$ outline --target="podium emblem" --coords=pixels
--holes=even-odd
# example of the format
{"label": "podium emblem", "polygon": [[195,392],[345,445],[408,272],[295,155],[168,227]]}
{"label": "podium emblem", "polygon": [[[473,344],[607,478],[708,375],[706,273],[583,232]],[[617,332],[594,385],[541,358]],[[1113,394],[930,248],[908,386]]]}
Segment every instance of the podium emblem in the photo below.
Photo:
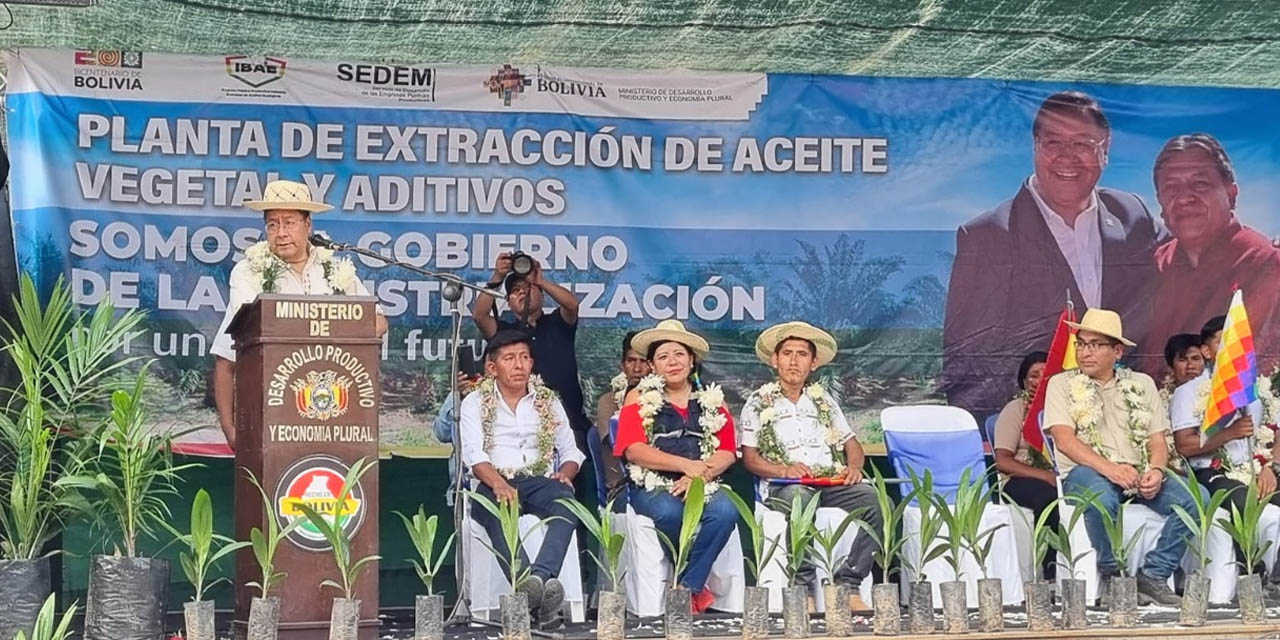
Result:
{"label": "podium emblem", "polygon": [[291,388],[295,392],[296,404],[300,416],[314,420],[327,420],[342,416],[348,411],[350,379],[344,376],[340,378],[336,371],[328,370],[326,371],[309,371],[304,377],[294,381]]}
{"label": "podium emblem", "polygon": [[362,483],[356,483],[342,505],[336,501],[349,468],[342,461],[328,455],[313,455],[298,460],[283,474],[275,495],[281,528],[296,520],[303,522],[289,534],[289,540],[301,548],[312,551],[325,551],[331,548],[324,537],[305,516],[299,505],[306,504],[332,524],[336,521],[349,539],[354,537],[365,517],[366,511]]}

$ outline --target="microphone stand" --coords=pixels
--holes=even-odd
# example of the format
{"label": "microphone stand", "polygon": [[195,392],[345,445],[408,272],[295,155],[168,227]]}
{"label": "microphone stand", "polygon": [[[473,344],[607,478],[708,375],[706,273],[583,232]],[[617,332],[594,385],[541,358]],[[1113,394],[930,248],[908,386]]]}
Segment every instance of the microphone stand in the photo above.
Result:
{"label": "microphone stand", "polygon": [[[446,621],[446,625],[474,623],[497,628],[502,625],[494,621],[475,618],[471,612],[467,586],[469,579],[466,563],[466,555],[463,550],[465,517],[463,480],[464,476],[461,457],[460,406],[462,401],[458,383],[461,316],[463,288],[505,300],[505,293],[468,282],[453,274],[436,272],[421,268],[358,246],[334,241],[318,233],[313,233],[310,239],[311,244],[340,252],[345,251],[375,259],[442,282],[440,297],[451,303],[450,314],[451,319],[450,340],[451,351],[450,386],[454,402],[451,428],[453,449],[451,457],[455,462],[456,471],[451,490],[454,496],[453,519],[456,534],[454,543],[455,573],[458,595],[453,611]],[[559,638],[563,636],[534,630],[532,634],[550,638]]]}

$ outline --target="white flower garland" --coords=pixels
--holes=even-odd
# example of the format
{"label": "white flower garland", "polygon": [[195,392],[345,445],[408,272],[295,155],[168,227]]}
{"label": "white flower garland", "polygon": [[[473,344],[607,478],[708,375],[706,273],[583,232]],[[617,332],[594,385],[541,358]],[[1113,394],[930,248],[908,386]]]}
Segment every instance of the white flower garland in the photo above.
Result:
{"label": "white flower garland", "polygon": [[[311,247],[314,259],[321,265],[326,282],[334,294],[340,295],[354,293],[357,280],[357,273],[353,263],[349,258],[335,258],[333,250],[322,247]],[[268,242],[264,240],[254,244],[245,250],[245,257],[251,271],[259,278],[262,292],[275,292],[279,278],[287,271],[288,265],[271,251]]]}
{"label": "white flower garland", "polygon": [[624,402],[627,391],[627,377],[625,373],[619,373],[610,380],[610,386],[615,402],[615,406],[614,417],[617,417]]}
{"label": "white flower garland", "polygon": [[[786,447],[782,446],[775,429],[777,420],[777,412],[773,405],[783,396],[780,384],[775,381],[761,386],[751,395],[747,402],[757,413],[760,424],[757,435],[758,449],[762,456],[771,463],[785,465],[794,464]],[[834,423],[831,407],[827,400],[825,388],[819,383],[813,383],[803,390],[814,404],[818,412],[818,422],[823,431],[823,442],[830,448],[832,463],[829,467],[813,468],[815,477],[835,477],[845,472],[845,466],[841,438],[842,434]]]}
{"label": "white flower garland", "polygon": [[[544,385],[540,376],[532,375],[528,383],[529,391],[533,394],[535,410],[538,418],[538,428],[536,438],[537,459],[520,468],[495,468],[504,478],[513,479],[518,476],[546,477],[552,470],[556,430],[558,425],[553,406],[558,397],[555,391]],[[475,392],[481,395],[481,423],[483,438],[483,448],[486,454],[491,454],[495,441],[494,431],[499,393],[495,378],[487,377],[477,385]]]}
{"label": "white flower garland", "polygon": [[[727,418],[720,409],[725,401],[720,385],[712,383],[693,394],[700,407],[699,424],[702,428],[700,447],[703,462],[707,461],[716,451],[719,445],[718,433],[726,424]],[[654,445],[653,431],[655,418],[665,401],[664,395],[665,381],[660,375],[650,374],[641,380],[637,386],[639,394],[639,410],[647,444]],[[628,464],[628,474],[632,482],[648,491],[660,488],[669,488],[674,485],[675,481],[658,473],[635,464]],[[717,480],[705,483],[704,493],[707,500],[721,487]]]}
{"label": "white flower garland", "polygon": [[[1078,369],[1072,375],[1069,382],[1071,401],[1068,413],[1075,423],[1077,436],[1092,447],[1098,454],[1113,462],[1121,462],[1112,458],[1103,450],[1098,427],[1102,418],[1101,384]],[[1149,400],[1145,397],[1142,386],[1134,379],[1134,375],[1129,369],[1121,368],[1115,371],[1117,385],[1126,409],[1126,436],[1138,454],[1139,464],[1135,465],[1139,472],[1145,472],[1150,464],[1147,444],[1149,427],[1152,417]]]}

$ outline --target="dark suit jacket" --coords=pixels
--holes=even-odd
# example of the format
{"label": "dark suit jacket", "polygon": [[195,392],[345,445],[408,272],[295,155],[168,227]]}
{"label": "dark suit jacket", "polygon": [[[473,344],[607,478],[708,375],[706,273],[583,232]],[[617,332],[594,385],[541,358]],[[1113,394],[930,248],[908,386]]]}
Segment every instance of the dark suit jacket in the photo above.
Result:
{"label": "dark suit jacket", "polygon": [[[1069,267],[1025,183],[1014,197],[957,229],[957,251],[950,280],[943,336],[943,387],[949,402],[981,415],[996,411],[1016,392],[1015,380],[1019,359],[1032,350],[1047,350],[1060,312],[1064,309],[1069,291],[1078,316],[1086,306]],[[1102,238],[1102,306],[1120,312],[1126,336],[1141,345],[1149,328],[1156,273],[1154,248],[1164,237],[1164,231],[1135,194],[1099,188],[1099,228]]]}

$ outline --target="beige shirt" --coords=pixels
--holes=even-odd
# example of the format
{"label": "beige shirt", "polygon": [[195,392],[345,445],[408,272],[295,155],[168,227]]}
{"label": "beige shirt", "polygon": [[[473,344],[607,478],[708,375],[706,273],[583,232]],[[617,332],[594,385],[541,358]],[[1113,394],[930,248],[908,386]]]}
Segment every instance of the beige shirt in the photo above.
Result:
{"label": "beige shirt", "polygon": [[[1022,435],[1022,428],[1027,408],[1024,400],[1019,397],[1008,402],[998,415],[995,424],[993,448],[1005,450],[1014,453],[1015,460],[1027,465],[1031,465],[1029,444]],[[1001,471],[1001,482],[1006,481],[1009,477]]]}
{"label": "beige shirt", "polygon": [[[1100,388],[1102,404],[1101,418],[1098,428],[1102,450],[1098,452],[1113,461],[1135,464],[1141,462],[1140,453],[1129,441],[1127,434],[1129,413],[1118,386],[1118,375],[1114,377]],[[1071,415],[1071,378],[1078,373],[1074,370],[1060,373],[1050,378],[1046,392],[1044,427],[1048,430],[1055,426],[1077,426]],[[1164,406],[1155,383],[1149,375],[1133,372],[1132,377],[1141,387],[1150,407],[1151,419],[1146,432],[1150,437],[1170,430],[1169,415]],[[1064,476],[1078,464],[1058,448],[1056,458],[1059,475]],[[1163,446],[1164,441],[1162,437],[1159,441]]]}

